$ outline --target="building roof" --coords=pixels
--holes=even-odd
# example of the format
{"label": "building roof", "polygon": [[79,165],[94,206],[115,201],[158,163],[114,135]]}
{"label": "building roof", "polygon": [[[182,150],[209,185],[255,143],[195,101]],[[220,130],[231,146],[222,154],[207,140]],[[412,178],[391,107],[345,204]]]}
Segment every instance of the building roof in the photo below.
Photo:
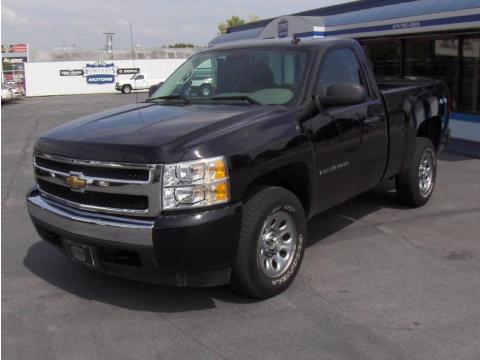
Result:
{"label": "building roof", "polygon": [[[295,16],[327,16],[368,9],[390,5],[416,1],[417,0],[360,0],[341,4],[309,10],[291,14]],[[269,18],[233,27],[228,29],[226,33],[231,33],[256,28],[263,28],[275,18]]]}
{"label": "building roof", "polygon": [[[447,0],[381,1],[359,1],[356,10],[350,11],[355,3],[349,3],[339,9],[340,13],[320,16],[312,15],[321,13],[321,9],[280,17],[267,22],[259,22],[253,23],[254,27],[240,29],[240,27],[211,41],[210,45],[250,38],[267,38],[288,36],[311,37],[328,37],[332,36],[358,38],[438,31],[447,31],[463,29],[480,29],[480,0]],[[334,10],[330,7],[326,8],[329,13]]]}

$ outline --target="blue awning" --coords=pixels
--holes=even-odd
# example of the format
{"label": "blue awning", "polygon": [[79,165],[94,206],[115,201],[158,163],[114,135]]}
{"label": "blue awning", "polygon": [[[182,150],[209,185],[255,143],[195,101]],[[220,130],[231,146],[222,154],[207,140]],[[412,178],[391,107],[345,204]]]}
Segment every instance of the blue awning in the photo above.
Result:
{"label": "blue awning", "polygon": [[401,23],[402,18],[443,13],[447,16],[449,12],[478,8],[480,8],[480,0],[420,0],[417,1],[374,8],[325,17],[325,24],[330,27],[343,25],[347,25],[377,21],[394,19]]}
{"label": "blue awning", "polygon": [[[292,21],[289,32],[295,34],[306,37],[322,34],[322,36],[349,37],[355,38],[381,36],[398,35],[409,33],[416,33],[438,31],[450,31],[471,28],[480,29],[480,0],[420,0],[377,7],[327,16],[290,16],[273,19],[266,27],[263,23],[260,27],[229,33],[215,38],[210,45],[226,42],[257,38],[276,37],[272,30],[281,19],[285,22],[284,18],[297,19],[301,21]],[[311,29],[305,31],[304,25],[298,32],[294,27],[302,22],[311,24]]]}

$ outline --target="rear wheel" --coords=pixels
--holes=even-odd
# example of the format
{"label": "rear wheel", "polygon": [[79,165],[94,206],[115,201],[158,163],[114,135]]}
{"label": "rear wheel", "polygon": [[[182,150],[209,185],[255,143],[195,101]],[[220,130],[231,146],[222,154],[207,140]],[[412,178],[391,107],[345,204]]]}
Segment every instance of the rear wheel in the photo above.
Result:
{"label": "rear wheel", "polygon": [[132,87],[129,85],[124,85],[122,88],[122,92],[125,94],[130,94],[132,90]]}
{"label": "rear wheel", "polygon": [[290,285],[299,269],[305,249],[306,237],[306,220],[302,205],[296,196],[288,190],[277,187],[263,188],[248,200],[245,204],[237,256],[233,270],[232,286],[237,291],[245,295],[256,298],[267,298],[278,294],[285,290]]}
{"label": "rear wheel", "polygon": [[403,171],[396,176],[396,186],[398,199],[404,204],[409,206],[418,207],[424,205],[430,198],[433,192],[436,178],[436,151],[431,141],[426,138],[416,138],[416,149],[408,168]]}

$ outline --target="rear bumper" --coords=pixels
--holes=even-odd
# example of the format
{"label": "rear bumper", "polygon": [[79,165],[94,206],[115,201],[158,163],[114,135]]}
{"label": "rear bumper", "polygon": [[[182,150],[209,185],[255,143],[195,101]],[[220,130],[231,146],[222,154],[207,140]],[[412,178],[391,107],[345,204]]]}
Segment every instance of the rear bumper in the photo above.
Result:
{"label": "rear bumper", "polygon": [[161,215],[155,219],[149,220],[106,215],[78,210],[63,206],[41,197],[35,189],[27,197],[27,205],[32,221],[41,237],[45,240],[54,245],[66,255],[64,244],[65,239],[81,244],[93,247],[97,261],[94,270],[117,276],[154,283],[179,286],[214,286],[229,283],[231,268],[236,251],[241,218],[241,204],[200,212],[171,215]]}

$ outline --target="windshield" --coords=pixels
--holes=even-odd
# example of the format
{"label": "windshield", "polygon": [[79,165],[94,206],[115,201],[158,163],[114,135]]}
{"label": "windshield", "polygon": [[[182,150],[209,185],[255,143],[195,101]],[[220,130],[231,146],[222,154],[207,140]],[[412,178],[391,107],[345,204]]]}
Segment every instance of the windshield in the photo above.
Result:
{"label": "windshield", "polygon": [[285,105],[293,99],[303,79],[309,56],[308,52],[296,49],[260,49],[233,49],[203,52],[193,56],[171,75],[155,93],[151,96],[150,101],[159,98],[179,98],[189,101],[243,101],[247,100],[252,103],[257,103],[263,105]]}

